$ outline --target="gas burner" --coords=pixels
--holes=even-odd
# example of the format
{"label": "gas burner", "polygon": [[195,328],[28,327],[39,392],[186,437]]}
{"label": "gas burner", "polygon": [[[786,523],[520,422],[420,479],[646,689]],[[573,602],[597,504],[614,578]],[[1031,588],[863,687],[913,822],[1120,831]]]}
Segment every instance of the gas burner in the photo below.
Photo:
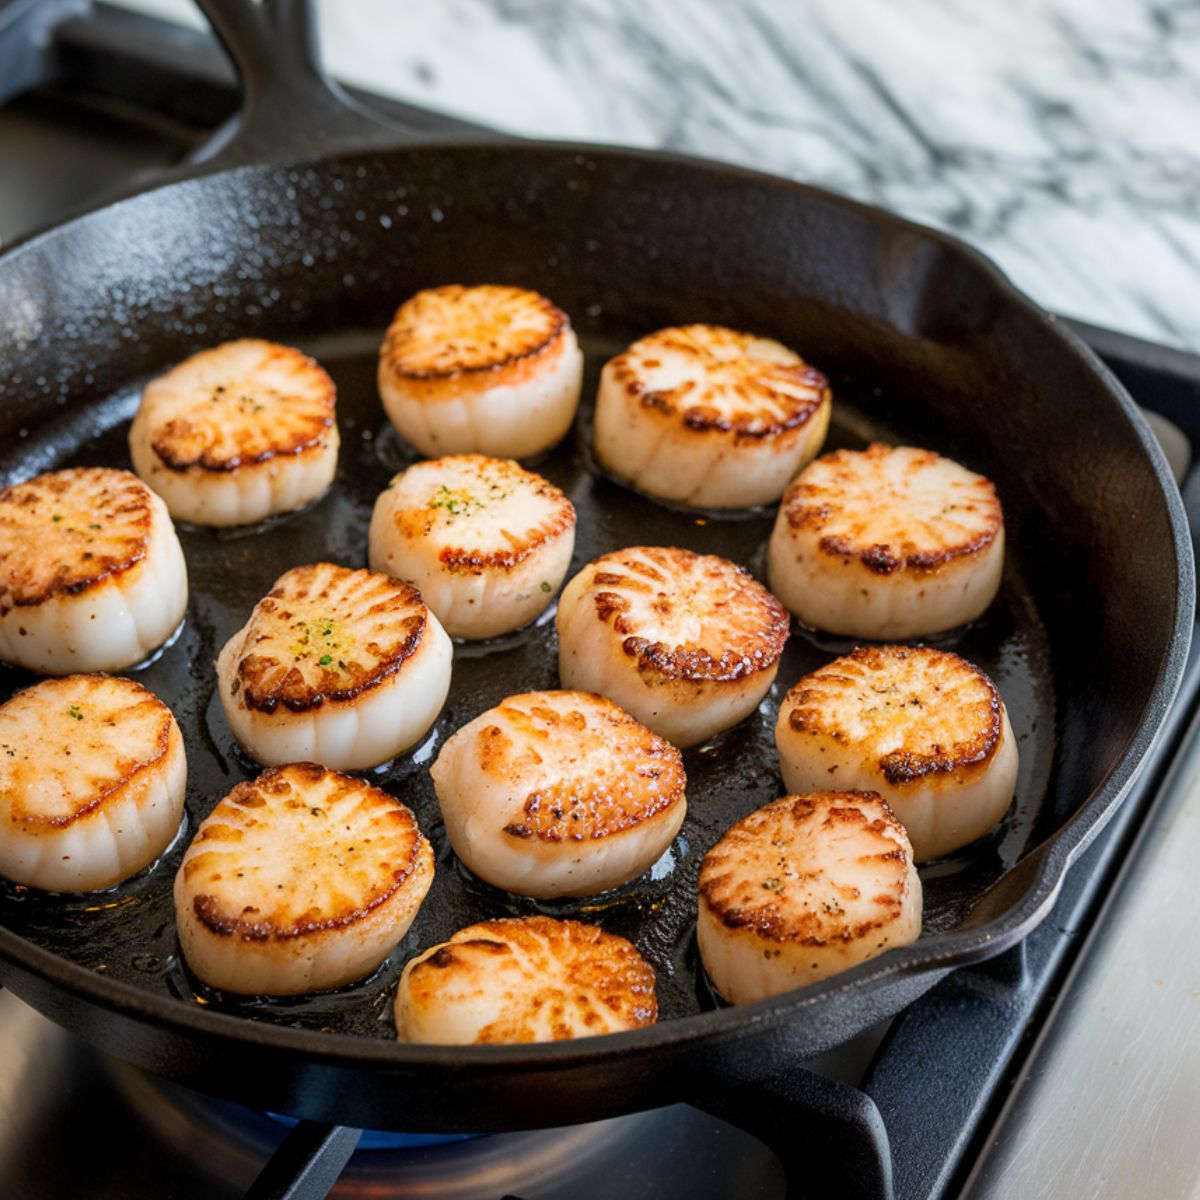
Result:
{"label": "gas burner", "polygon": [[[696,1199],[783,1196],[782,1168],[759,1142],[682,1104],[670,1108],[577,1126],[515,1133],[445,1137],[363,1132],[359,1146],[329,1195],[336,1200],[472,1200],[512,1197],[528,1200],[584,1200],[587,1196],[636,1195],[673,1147],[699,1146],[716,1137],[722,1151],[697,1158],[689,1152],[688,1172],[696,1171],[697,1185],[688,1192]],[[278,1148],[283,1132],[280,1119],[200,1094],[118,1064],[110,1064],[114,1082],[147,1128],[179,1155],[191,1158],[233,1195]]]}
{"label": "gas burner", "polygon": [[[229,1200],[243,1196],[287,1135],[287,1120],[202,1094],[106,1058],[27,1007],[9,992],[0,993],[0,1064],[0,1196],[44,1200],[50,1196],[87,1194],[91,1200],[161,1195],[162,1181],[169,1179],[173,1200]],[[330,1194],[336,1200],[584,1200],[618,1195],[639,1196],[673,1158],[693,1200],[773,1200],[784,1195],[783,1169],[763,1144],[739,1130],[682,1104],[660,1110],[577,1126],[517,1133],[439,1137],[366,1132]],[[38,1179],[38,1191],[25,1190],[30,1179]]]}

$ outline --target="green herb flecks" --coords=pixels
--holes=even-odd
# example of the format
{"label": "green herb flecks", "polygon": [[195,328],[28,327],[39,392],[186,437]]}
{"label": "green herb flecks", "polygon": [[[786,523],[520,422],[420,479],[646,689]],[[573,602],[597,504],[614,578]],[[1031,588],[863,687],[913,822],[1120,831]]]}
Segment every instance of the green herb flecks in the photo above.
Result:
{"label": "green herb flecks", "polygon": [[443,484],[438,487],[429,505],[430,509],[443,510],[452,515],[461,515],[475,510],[482,507],[482,503],[464,488],[452,489]]}
{"label": "green herb flecks", "polygon": [[342,636],[336,620],[330,616],[311,621],[300,619],[293,622],[291,627],[294,632],[294,639],[289,648],[296,661],[302,661],[317,655],[319,664],[325,667],[332,662],[332,652],[342,648]]}

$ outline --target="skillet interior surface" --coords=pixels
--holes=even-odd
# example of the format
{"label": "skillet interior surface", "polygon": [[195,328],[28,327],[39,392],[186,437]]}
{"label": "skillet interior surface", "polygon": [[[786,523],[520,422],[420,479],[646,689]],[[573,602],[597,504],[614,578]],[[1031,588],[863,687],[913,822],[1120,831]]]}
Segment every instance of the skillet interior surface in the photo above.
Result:
{"label": "skillet interior surface", "polygon": [[[726,828],[751,810],[783,794],[773,742],[774,718],[788,685],[850,644],[802,634],[792,637],[771,696],[749,720],[686,755],[690,809],[683,832],[651,876],[608,899],[538,903],[505,894],[470,876],[450,852],[427,767],[451,732],[513,692],[558,687],[553,609],[532,628],[491,642],[457,644],[451,697],[423,746],[368,776],[409,805],[435,846],[438,867],[434,885],[406,939],[376,976],[339,992],[306,998],[244,1000],[218,995],[188,974],[177,953],[171,896],[172,877],[195,826],[232,786],[258,770],[232,739],[216,696],[213,663],[221,647],[286,568],[312,560],[364,566],[370,508],[394,472],[415,459],[383,417],[373,380],[380,333],[376,331],[306,344],[337,380],[343,449],[333,493],[304,512],[242,531],[181,530],[192,590],[188,620],[177,641],[135,676],[170,705],[185,732],[189,763],[188,826],[169,853],[148,872],[106,893],[82,896],[46,896],[4,884],[0,915],[7,927],[93,969],[172,995],[273,1021],[385,1037],[392,1033],[388,994],[404,960],[471,921],[512,913],[581,914],[633,940],[657,967],[663,1019],[711,1006],[697,969],[692,935],[697,875],[703,855]],[[939,641],[992,673],[1009,707],[1022,756],[1019,796],[999,830],[968,850],[924,870],[926,926],[933,932],[957,926],[974,900],[1030,847],[1053,830],[1040,805],[1054,763],[1057,734],[1047,638],[1014,554],[1000,601],[973,627]],[[681,545],[729,557],[759,574],[774,509],[740,517],[703,516],[659,507],[597,474],[590,462],[588,413],[564,443],[537,467],[568,494],[578,510],[578,536],[572,571],[599,554],[631,544]],[[134,388],[102,404],[107,430],[55,465],[129,465],[126,436],[139,393]],[[839,380],[838,424],[830,444],[862,444],[862,434],[903,441],[904,431],[867,418],[854,403],[855,382]],[[592,341],[585,395],[592,396],[599,367],[622,343]],[[35,678],[6,667],[5,695]],[[16,478],[30,473],[20,455],[5,467]],[[54,450],[28,438],[28,455],[38,458]]]}
{"label": "skillet interior surface", "polygon": [[[535,908],[470,879],[448,852],[426,766],[447,734],[510,692],[557,685],[552,622],[485,646],[458,646],[451,697],[428,743],[372,777],[411,806],[438,851],[438,877],[409,936],[375,977],[334,994],[283,1002],[219,997],[188,976],[176,953],[169,884],[187,838],[220,796],[255,769],[233,744],[213,693],[215,653],[284,568],[319,559],[363,565],[370,503],[410,454],[386,426],[374,387],[374,353],[393,307],[418,288],[444,282],[510,282],[541,289],[569,312],[590,354],[584,409],[569,439],[536,466],[575,501],[581,522],[573,569],[602,551],[633,543],[679,544],[724,555],[760,573],[771,512],[723,518],[664,509],[598,476],[588,459],[588,411],[599,364],[635,336],[668,323],[710,320],[780,338],[830,375],[836,403],[831,446],[878,438],[929,446],[993,477],[1005,503],[1011,549],[1001,600],[973,627],[943,641],[993,674],[1010,709],[1023,758],[1016,802],[999,830],[968,850],[924,869],[927,936],[893,960],[934,982],[942,955],[1009,944],[1035,917],[1036,874],[1005,890],[1008,869],[1067,827],[1072,854],[1118,793],[1173,685],[1165,666],[1177,640],[1180,564],[1170,510],[1144,444],[1103,378],[979,260],[905,223],[766,177],[647,156],[556,147],[456,146],[348,156],[312,167],[241,169],[141,196],[17,248],[0,266],[7,308],[0,316],[0,343],[12,365],[0,381],[0,482],[75,462],[128,466],[125,433],[141,380],[198,348],[235,336],[266,336],[308,348],[338,382],[343,452],[334,491],[313,508],[251,531],[181,530],[194,596],[179,640],[136,675],[172,706],[186,734],[189,756],[188,827],[157,866],[109,893],[77,899],[2,888],[0,922],[33,943],[142,992],[285,1025],[388,1038],[391,983],[409,954],[474,919]],[[556,913],[579,913],[633,939],[657,968],[664,1019],[713,1007],[699,973],[691,930],[696,874],[705,850],[731,822],[782,792],[770,730],[783,691],[799,676],[848,646],[796,633],[768,702],[748,722],[687,755],[689,814],[681,837],[653,877],[602,904],[541,906]],[[826,1018],[789,1033],[793,1046],[814,1053],[882,1015],[851,987],[826,991]],[[24,673],[0,667],[0,696],[31,681]]]}

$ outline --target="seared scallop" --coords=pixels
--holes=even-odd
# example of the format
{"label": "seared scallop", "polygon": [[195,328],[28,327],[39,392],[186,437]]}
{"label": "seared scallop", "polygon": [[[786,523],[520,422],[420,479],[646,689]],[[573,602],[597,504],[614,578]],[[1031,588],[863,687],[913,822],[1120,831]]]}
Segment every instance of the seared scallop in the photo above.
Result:
{"label": "seared scallop", "polygon": [[539,916],[486,921],[457,931],[449,941],[429,949],[406,965],[398,985],[394,1014],[399,1041],[429,1044],[533,1043],[592,1036],[629,1030],[653,1024],[657,1015],[655,973],[630,942],[586,923]]}
{"label": "seared scallop", "polygon": [[181,548],[165,504],[129,471],[100,468],[73,468],[46,474],[0,491],[0,660],[49,674],[121,669],[140,662],[163,644],[181,624],[188,600],[187,573]]}
{"label": "seared scallop", "polygon": [[432,849],[404,804],[364,782],[306,762],[266,771],[255,780],[237,785],[202,823],[185,854],[175,880],[174,897],[180,946],[192,971],[209,986],[239,994],[290,995],[339,987],[373,972],[407,932],[431,884],[434,870]]}
{"label": "seared scallop", "polygon": [[649,868],[664,852],[680,829],[686,810],[684,770],[679,752],[608,700],[579,692],[551,691],[514,695],[457,731],[444,745],[431,771],[450,843],[464,864],[489,883],[520,895],[541,898],[591,896],[631,881]]}
{"label": "seared scallop", "polygon": [[560,643],[559,670],[563,686],[605,694],[660,735],[683,747],[696,744],[742,720],[758,706],[773,682],[789,629],[788,615],[776,599],[744,570],[725,560],[679,548],[635,547],[602,556],[583,568],[564,589],[556,617]]}
{"label": "seared scallop", "polygon": [[993,601],[1000,586],[1004,555],[1004,526],[1001,506],[991,481],[928,450],[872,444],[864,451],[839,450],[815,461],[788,487],[768,546],[768,578],[773,590],[804,625],[833,633],[879,640],[925,636],[952,629],[979,617]]}
{"label": "seared scallop", "polygon": [[233,734],[256,760],[271,765],[310,760],[338,770],[359,770],[377,766],[412,746],[428,731],[443,706],[450,684],[452,644],[413,586],[377,573],[321,563],[288,570],[255,608],[247,624],[225,644],[217,663],[221,703]]}
{"label": "seared scallop", "polygon": [[336,472],[339,438],[335,420],[335,386],[325,370],[299,350],[255,338],[232,341],[194,355],[147,385],[128,437],[135,471],[164,499],[174,518],[202,525],[229,526],[252,523],[302,507],[325,493]]}
{"label": "seared scallop", "polygon": [[940,857],[976,839],[997,823],[1011,805],[1017,774],[1018,751],[1001,695],[986,673],[956,655],[925,647],[875,646],[858,649],[801,679],[790,690],[780,710],[775,734],[786,788],[793,793],[828,787],[874,790],[883,795],[908,832],[916,862]]}
{"label": "seared scallop", "polygon": [[517,287],[448,285],[419,292],[399,308],[387,332],[380,354],[378,384],[385,411],[398,432],[427,456],[473,452],[512,458],[527,457],[548,449],[561,440],[573,422],[580,395],[583,358],[567,315],[539,293]]}
{"label": "seared scallop", "polygon": [[757,810],[732,827],[706,856],[700,872],[697,935],[705,972],[717,993],[732,1004],[748,1003],[819,981],[920,936],[923,894],[904,827],[875,793],[828,791],[786,796]]}
{"label": "seared scallop", "polygon": [[459,455],[418,463],[396,477],[376,501],[370,529],[370,567],[413,583],[451,636],[485,638],[512,631],[534,620],[550,604],[568,569],[574,545],[576,511],[563,493],[543,478],[520,467],[515,461],[475,455]]}
{"label": "seared scallop", "polygon": [[75,675],[43,682],[17,694],[0,707],[0,875],[17,883],[49,891],[80,892],[104,889],[128,878],[160,857],[179,829],[185,797],[186,759],[181,733],[169,708],[140,684],[126,679],[97,675]]}
{"label": "seared scallop", "polygon": [[663,329],[636,342],[602,369],[595,414],[595,454],[608,471],[650,497],[706,508],[734,508],[776,502],[793,476],[819,452],[827,433],[832,397],[824,376],[779,342],[713,325],[695,324]]}

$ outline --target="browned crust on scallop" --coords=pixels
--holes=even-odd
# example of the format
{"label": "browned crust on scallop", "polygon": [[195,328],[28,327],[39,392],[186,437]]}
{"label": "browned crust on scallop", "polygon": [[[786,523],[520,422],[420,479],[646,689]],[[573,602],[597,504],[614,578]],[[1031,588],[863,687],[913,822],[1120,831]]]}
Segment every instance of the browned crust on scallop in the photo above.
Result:
{"label": "browned crust on scallop", "polygon": [[[137,566],[145,557],[155,516],[151,490],[131,472],[104,468],[70,468],[41,476],[0,490],[0,616],[17,607],[36,607],[55,596],[77,596]],[[57,506],[68,504],[71,494],[87,484],[100,484],[99,489],[85,493],[91,512],[78,523],[55,518]],[[113,536],[111,523],[120,522],[121,534]]]}
{"label": "browned crust on scallop", "polygon": [[331,417],[321,421],[322,433],[309,436],[297,433],[277,444],[250,455],[238,455],[218,460],[207,451],[191,454],[174,452],[174,444],[188,435],[178,418],[168,422],[163,427],[163,434],[150,442],[151,448],[164,468],[176,473],[195,471],[213,474],[230,473],[261,465],[278,458],[293,458],[322,451],[326,448],[328,432],[335,420]]}
{"label": "browned crust on scallop", "polygon": [[631,1029],[655,1023],[658,1015],[655,972],[631,943],[596,926],[570,920],[557,920],[540,915],[524,918],[505,918],[482,922],[457,931],[450,940],[411,968],[406,984],[418,1005],[427,1006],[431,998],[421,995],[425,988],[436,998],[438,976],[462,965],[462,947],[494,957],[497,971],[503,970],[504,960],[519,952],[535,961],[550,955],[565,968],[565,980],[550,974],[544,989],[526,997],[519,1010],[480,1029],[476,1044],[518,1043],[531,1041],[534,1022],[544,1009],[550,1009],[552,1037],[559,1040],[575,1036],[575,1026],[566,1019],[570,1008],[575,1005],[584,1026],[599,1025],[600,1017],[583,998],[592,994],[611,1014]]}
{"label": "browned crust on scallop", "polygon": [[[355,661],[352,652],[324,667],[310,658],[305,660],[307,671],[295,664],[284,670],[287,659],[254,652],[256,618],[276,615],[285,622],[293,617],[288,605],[310,594],[318,599],[327,594],[327,589],[309,593],[308,588],[318,573],[330,565],[316,564],[289,570],[255,608],[237,660],[233,692],[248,709],[271,714],[281,705],[295,713],[313,710],[325,704],[350,702],[394,675],[419,648],[428,625],[427,610],[415,587],[391,577],[372,572],[380,604],[395,608],[394,639],[388,647],[372,641],[363,648],[375,660],[372,666]],[[317,674],[318,683],[309,681],[307,670]],[[333,569],[350,575],[348,567]]]}
{"label": "browned crust on scallop", "polygon": [[957,559],[967,558],[990,546],[995,540],[996,533],[986,533],[938,552],[897,552],[891,545],[884,543],[873,544],[859,551],[845,539],[838,537],[822,537],[818,544],[821,550],[834,557],[846,559],[858,559],[871,573],[879,575],[891,575],[901,570],[920,571],[936,570]]}
{"label": "browned crust on scallop", "polygon": [[[705,858],[699,877],[699,897],[710,913],[730,930],[746,930],[768,941],[813,947],[858,941],[891,924],[902,910],[908,891],[908,859],[903,849],[884,836],[889,829],[903,834],[903,827],[883,799],[875,792],[845,791],[786,796],[759,809],[731,827]],[[789,913],[773,898],[775,893],[764,885],[740,878],[746,852],[758,853],[766,860],[776,852],[782,865],[792,845],[786,835],[796,828],[813,821],[821,821],[825,829],[852,828],[877,834],[882,848],[878,854],[867,856],[872,861],[897,864],[895,880],[870,899],[880,916],[856,923],[839,922],[837,910],[819,913],[811,909]],[[857,889],[842,885],[848,901],[860,899]],[[741,903],[728,898],[739,891],[749,899]]]}
{"label": "browned crust on scallop", "polygon": [[[872,574],[887,576],[901,571],[924,572],[936,571],[959,559],[969,558],[991,547],[1003,529],[1003,511],[992,482],[978,476],[977,500],[986,510],[985,524],[977,534],[933,551],[921,550],[909,545],[872,540],[872,521],[868,518],[860,522],[856,537],[820,533],[839,516],[838,507],[830,502],[830,492],[842,478],[857,480],[856,465],[864,459],[879,461],[899,450],[907,451],[911,448],[872,443],[864,451],[838,450],[819,457],[793,481],[783,497],[782,510],[791,529],[818,536],[817,545],[825,554],[848,561],[857,561]],[[941,457],[932,451],[917,451],[911,461],[914,470],[935,465]],[[831,481],[817,485],[812,482],[814,475],[833,472]]]}
{"label": "browned crust on scallop", "polygon": [[[589,693],[574,693],[578,706],[565,714],[540,701],[537,692],[511,697],[492,711],[508,725],[488,724],[478,735],[478,752],[481,771],[490,776],[511,779],[516,788],[538,773],[525,767],[521,743],[514,743],[510,728],[529,737],[598,737],[594,722],[606,727],[624,772],[609,776],[579,775],[535,787],[523,801],[523,819],[507,824],[502,831],[512,838],[552,843],[596,841],[638,826],[671,808],[685,796],[686,780],[680,751],[609,700]],[[632,775],[634,787],[623,786]]]}
{"label": "browned crust on scallop", "polygon": [[542,842],[597,841],[635,827],[672,807],[678,800],[681,793],[663,794],[631,811],[608,789],[597,789],[585,792],[563,787],[546,787],[530,793],[523,806],[524,820],[505,825],[503,833],[519,840],[535,839]]}
{"label": "browned crust on scallop", "polygon": [[[530,290],[497,285],[445,285],[420,291],[399,307],[387,331],[381,350],[380,367],[396,378],[424,382],[480,376],[522,373],[521,369],[560,346],[564,332],[571,326],[567,314],[545,297]],[[443,343],[440,354],[434,356],[442,362],[429,362],[428,356],[420,353],[414,339],[430,305],[467,303],[473,298],[495,301],[499,313],[506,303],[515,302],[536,307],[545,322],[542,328],[523,330],[515,337],[510,329],[505,335],[509,343],[502,351],[498,339],[474,339],[480,344],[475,347]]]}
{"label": "browned crust on scallop", "polygon": [[[712,332],[755,341],[752,335],[700,323],[663,329],[643,338],[606,364],[605,372],[615,384],[644,409],[670,417],[679,416],[686,429],[698,433],[733,434],[739,441],[772,439],[807,424],[817,410],[831,399],[831,391],[825,375],[806,363],[789,364],[757,359],[754,390],[760,392],[757,399],[746,384],[739,385],[735,392],[747,407],[728,415],[712,405],[687,402],[697,388],[691,379],[671,389],[649,390],[641,380],[637,364],[658,365],[652,356],[656,349],[672,350],[696,359],[701,370],[714,361],[697,340]],[[801,399],[772,384],[785,382],[819,391],[817,395]],[[785,410],[782,417],[763,407],[762,398],[769,398]]]}
{"label": "browned crust on scallop", "polygon": [[447,548],[439,553],[439,561],[448,571],[475,574],[493,570],[512,571],[525,560],[573,526],[573,520],[557,521],[553,532],[540,531],[536,536],[521,539],[504,550],[489,553],[459,548]]}
{"label": "browned crust on scallop", "polygon": [[[292,458],[325,449],[335,420],[336,388],[332,379],[316,361],[293,347],[264,342],[267,360],[284,360],[290,365],[310,371],[314,379],[320,379],[322,394],[315,402],[316,412],[301,419],[299,414],[289,412],[287,421],[272,421],[268,442],[253,452],[243,451],[226,456],[217,452],[211,443],[211,425],[206,429],[203,409],[198,406],[194,414],[176,417],[150,427],[149,445],[164,468],[177,473],[192,471],[217,474],[233,472],[281,458]],[[186,369],[190,359],[174,369]]]}
{"label": "browned crust on scallop", "polygon": [[896,786],[917,782],[931,775],[952,774],[987,763],[994,755],[1002,735],[1004,706],[997,687],[986,673],[958,655],[928,647],[892,646],[863,646],[800,679],[789,692],[784,704],[790,706],[787,721],[792,730],[845,743],[848,739],[844,731],[830,724],[824,708],[827,681],[836,685],[844,680],[847,664],[854,663],[871,672],[885,672],[896,663],[924,663],[938,669],[965,673],[982,688],[987,702],[983,722],[975,721],[979,732],[946,745],[936,741],[925,748],[906,746],[882,755],[876,764],[889,784]]}
{"label": "browned crust on scallop", "polygon": [[[338,795],[348,791],[365,792],[373,802],[385,801],[394,808],[388,819],[410,836],[410,850],[405,862],[389,866],[387,873],[379,875],[377,889],[367,904],[343,906],[335,912],[281,926],[269,917],[255,916],[261,911],[251,905],[231,914],[216,897],[202,892],[193,897],[192,906],[196,918],[208,931],[219,936],[235,936],[247,942],[286,941],[351,926],[363,921],[388,902],[421,870],[422,862],[430,853],[411,812],[399,801],[363,782],[311,763],[299,763],[266,770],[254,780],[242,782],[229,793],[201,827],[192,844],[202,853],[207,836],[223,836],[226,831],[220,827],[221,807],[229,804],[253,809],[264,805],[263,793],[282,797],[296,790],[298,803],[307,808],[300,788],[331,777],[339,783]],[[202,867],[189,849],[182,866],[185,884]]]}
{"label": "browned crust on scallop", "polygon": [[[559,488],[535,473],[527,471],[511,460],[491,459],[483,454],[444,456],[439,462],[474,461],[497,465],[493,468],[497,475],[511,477],[515,485],[530,494],[546,500],[554,507],[553,515],[531,528],[504,530],[506,546],[491,553],[463,547],[446,546],[438,554],[439,561],[448,571],[477,574],[487,571],[513,571],[523,562],[574,528],[577,519],[573,505]],[[405,505],[394,513],[394,521],[398,532],[408,540],[428,535],[437,520],[437,509]]]}
{"label": "browned crust on scallop", "polygon": [[[747,571],[727,560],[679,548],[637,547],[604,555],[593,563],[589,588],[597,618],[622,637],[622,652],[636,660],[639,672],[660,681],[732,682],[776,666],[790,631],[790,615],[780,602]],[[751,636],[742,631],[730,632],[731,642],[736,636],[749,644],[745,649],[729,645],[716,657],[704,646],[685,643],[681,645],[652,641],[638,634],[635,621],[629,617],[632,605],[624,595],[610,589],[618,586],[646,592],[658,591],[653,608],[664,616],[681,600],[670,591],[673,572],[679,568],[702,572],[711,580],[719,580],[735,600],[748,601],[758,613],[758,627]],[[634,555],[652,558],[649,564]]]}
{"label": "browned crust on scallop", "polygon": [[[113,778],[107,785],[95,791],[88,803],[70,813],[51,816],[25,811],[22,797],[28,788],[43,778],[43,771],[38,759],[13,758],[7,764],[7,780],[12,792],[10,819],[29,833],[60,831],[97,813],[115,797],[130,787],[141,777],[158,768],[170,751],[174,722],[171,712],[164,703],[140,684],[131,680],[120,680],[136,699],[122,711],[129,716],[151,712],[160,718],[151,756],[134,759],[122,759],[115,765]],[[56,691],[64,692],[64,702],[78,703],[76,688],[84,679],[107,685],[113,681],[109,676],[94,674],[48,680],[17,693],[6,703],[11,704],[36,691],[43,694]],[[115,726],[115,720],[111,719],[106,723]]]}
{"label": "browned crust on scallop", "polygon": [[574,528],[576,521],[574,509],[561,491],[545,480],[537,489],[537,494],[557,502],[562,501],[566,506],[557,510],[552,518],[521,534],[506,532],[507,547],[488,553],[470,549],[449,547],[439,553],[439,562],[450,571],[475,574],[492,570],[511,571]]}

